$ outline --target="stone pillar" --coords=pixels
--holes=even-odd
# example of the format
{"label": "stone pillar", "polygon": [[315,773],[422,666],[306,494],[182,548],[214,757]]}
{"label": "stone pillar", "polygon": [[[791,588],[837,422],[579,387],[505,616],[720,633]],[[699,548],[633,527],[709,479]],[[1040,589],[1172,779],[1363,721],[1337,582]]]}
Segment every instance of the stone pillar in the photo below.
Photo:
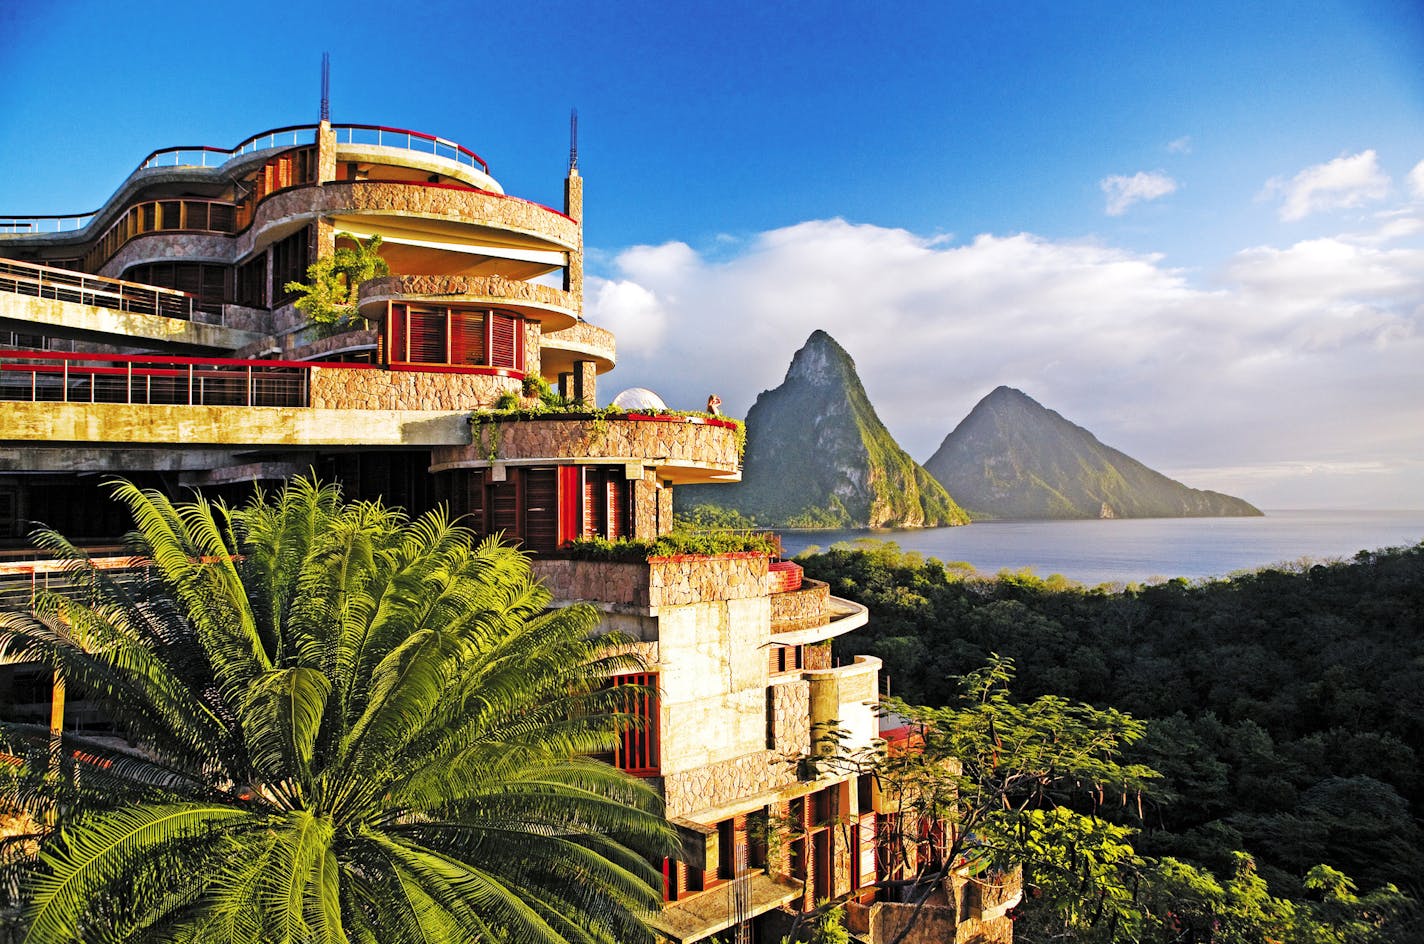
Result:
{"label": "stone pillar", "polygon": [[528,374],[541,375],[541,346],[542,332],[541,325],[536,321],[528,320],[523,323],[524,337],[524,372]]}
{"label": "stone pillar", "polygon": [[634,512],[633,532],[632,536],[641,540],[652,540],[659,536],[658,493],[655,474],[648,470],[638,479],[630,481],[634,496],[633,506]]}
{"label": "stone pillar", "polygon": [[558,375],[557,383],[559,395],[566,400],[572,398],[573,378],[573,374],[569,372],[563,372]]}
{"label": "stone pillar", "polygon": [[329,121],[321,121],[318,128],[317,139],[318,158],[317,163],[317,177],[319,184],[335,180],[337,176],[336,167],[336,137]]}
{"label": "stone pillar", "polygon": [[578,224],[578,246],[568,253],[567,262],[564,273],[563,288],[574,297],[581,318],[583,309],[583,232],[582,228],[583,208],[583,182],[576,168],[572,168],[565,182],[564,212]]}
{"label": "stone pillar", "polygon": [[674,507],[672,486],[664,485],[657,490],[658,535],[667,534],[673,530],[674,524]]}
{"label": "stone pillar", "polygon": [[595,364],[590,361],[575,361],[573,377],[573,398],[582,402],[587,408],[592,409],[597,407],[596,389],[596,373]]}

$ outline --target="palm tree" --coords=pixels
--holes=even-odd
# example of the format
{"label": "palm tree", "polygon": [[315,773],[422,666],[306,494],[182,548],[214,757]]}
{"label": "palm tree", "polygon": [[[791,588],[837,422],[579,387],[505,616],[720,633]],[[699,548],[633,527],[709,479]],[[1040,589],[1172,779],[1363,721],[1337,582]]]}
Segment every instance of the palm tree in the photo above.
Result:
{"label": "palm tree", "polygon": [[598,613],[584,604],[553,611],[522,554],[492,538],[481,542],[437,512],[414,521],[377,503],[342,503],[337,488],[298,478],[270,500],[261,495],[238,510],[199,499],[181,505],[123,482],[113,488],[136,517],[138,550],[150,563],[144,575],[127,581],[107,578],[57,534],[42,534],[41,544],[70,560],[87,593],[38,596],[28,614],[0,614],[0,655],[56,665],[58,675],[109,711],[123,740],[64,734],[53,759],[48,726],[0,725],[1,748],[21,760],[0,765],[6,799],[52,827],[21,867],[29,942],[114,941],[217,942],[622,942],[650,937],[639,917],[657,907],[655,859],[671,842],[651,788],[585,755],[609,749],[631,717],[621,711],[630,688],[603,685],[605,678],[640,667],[623,638],[594,634]]}

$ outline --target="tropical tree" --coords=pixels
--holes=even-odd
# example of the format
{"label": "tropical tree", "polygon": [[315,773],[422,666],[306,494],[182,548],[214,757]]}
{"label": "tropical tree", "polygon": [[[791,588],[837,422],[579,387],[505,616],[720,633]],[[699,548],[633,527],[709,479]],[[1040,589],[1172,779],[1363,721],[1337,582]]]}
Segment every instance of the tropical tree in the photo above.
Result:
{"label": "tropical tree", "polygon": [[382,238],[377,234],[364,242],[349,233],[336,233],[337,246],[330,255],[322,256],[307,268],[308,283],[294,281],[286,283],[284,290],[300,294],[294,305],[314,323],[328,325],[344,325],[354,322],[358,315],[358,289],[362,282],[389,274],[389,266],[379,253]]}
{"label": "tropical tree", "polygon": [[32,815],[40,848],[0,877],[0,888],[20,887],[29,942],[599,942],[647,940],[640,916],[659,905],[651,862],[670,842],[656,794],[646,785],[586,756],[609,748],[631,717],[622,711],[631,687],[606,687],[606,677],[639,668],[624,639],[593,633],[599,617],[588,605],[548,611],[549,597],[521,554],[491,538],[479,543],[439,512],[413,520],[376,502],[343,503],[337,489],[300,478],[275,495],[234,509],[199,498],[183,504],[121,482],[113,490],[135,516],[137,549],[149,566],[134,580],[110,579],[55,533],[40,534],[40,544],[69,560],[82,592],[39,595],[29,613],[0,615],[0,653],[51,665],[68,686],[109,711],[120,739],[63,733],[53,746],[48,726],[0,725],[4,801]]}

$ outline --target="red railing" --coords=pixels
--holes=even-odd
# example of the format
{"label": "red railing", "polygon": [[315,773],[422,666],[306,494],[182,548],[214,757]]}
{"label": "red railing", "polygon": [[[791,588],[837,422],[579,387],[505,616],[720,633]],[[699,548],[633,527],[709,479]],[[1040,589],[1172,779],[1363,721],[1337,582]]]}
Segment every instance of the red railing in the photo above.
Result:
{"label": "red railing", "polygon": [[103,354],[0,350],[0,400],[28,402],[65,402],[236,406],[303,407],[309,404],[309,362],[178,357],[157,355],[107,355]]}
{"label": "red railing", "polygon": [[190,294],[170,289],[85,274],[69,270],[0,258],[0,291],[90,305],[125,311],[191,320],[198,303],[196,297]]}

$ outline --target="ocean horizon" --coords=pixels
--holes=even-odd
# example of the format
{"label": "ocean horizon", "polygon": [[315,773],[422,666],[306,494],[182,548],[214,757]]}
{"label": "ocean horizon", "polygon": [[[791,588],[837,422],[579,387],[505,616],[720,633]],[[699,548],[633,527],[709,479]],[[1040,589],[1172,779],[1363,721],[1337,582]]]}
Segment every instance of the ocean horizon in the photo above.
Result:
{"label": "ocean horizon", "polygon": [[790,558],[810,548],[829,549],[832,545],[868,541],[892,541],[902,549],[949,563],[964,562],[983,576],[1026,569],[1043,578],[1058,574],[1084,585],[1151,583],[1177,578],[1202,580],[1275,566],[1348,559],[1359,552],[1399,546],[1411,546],[1424,541],[1424,510],[1276,510],[1266,510],[1263,517],[980,521],[961,527],[908,529],[779,530],[785,555]]}

